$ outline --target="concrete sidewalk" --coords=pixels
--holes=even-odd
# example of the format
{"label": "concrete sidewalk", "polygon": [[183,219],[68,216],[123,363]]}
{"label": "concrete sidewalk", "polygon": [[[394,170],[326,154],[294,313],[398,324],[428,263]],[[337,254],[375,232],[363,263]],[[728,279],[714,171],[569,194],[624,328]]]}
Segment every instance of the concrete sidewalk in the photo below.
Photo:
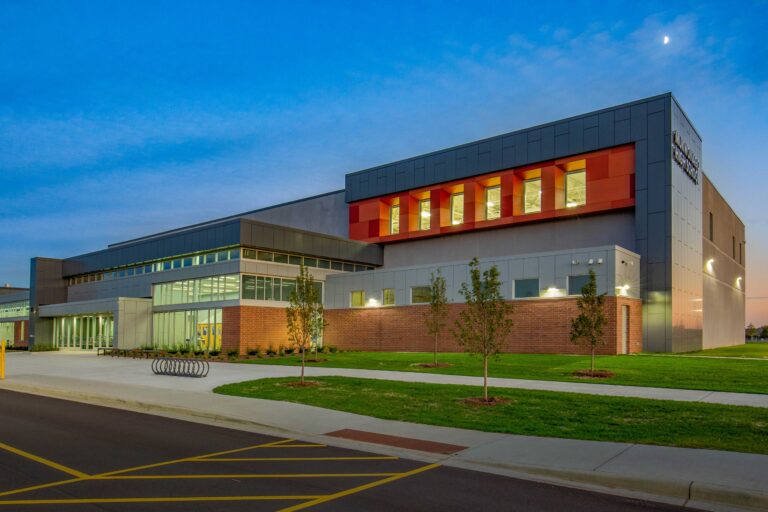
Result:
{"label": "concrete sidewalk", "polygon": [[[254,431],[319,441],[328,444],[358,448],[453,466],[656,500],[710,510],[768,510],[768,456],[728,452],[510,435],[381,420],[365,416],[282,402],[216,395],[209,391],[220,383],[284,375],[295,375],[297,369],[259,365],[214,365],[207,380],[154,376],[147,361],[119,360],[80,354],[13,354],[8,361],[8,379],[0,384],[2,388],[151,413]],[[422,452],[331,437],[327,433],[347,429],[458,445],[466,448],[449,455]],[[446,377],[392,372],[359,372],[359,376],[403,379],[407,377]],[[351,375],[350,371],[323,370],[323,374]],[[576,386],[604,387],[577,383]]]}

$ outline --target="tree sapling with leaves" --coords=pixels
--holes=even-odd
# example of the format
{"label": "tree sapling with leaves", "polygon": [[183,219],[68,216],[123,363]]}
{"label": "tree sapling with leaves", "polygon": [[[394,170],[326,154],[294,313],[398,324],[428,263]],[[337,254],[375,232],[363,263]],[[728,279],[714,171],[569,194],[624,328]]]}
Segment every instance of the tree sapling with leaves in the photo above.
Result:
{"label": "tree sapling with leaves", "polygon": [[591,352],[591,363],[590,376],[595,377],[595,352],[598,346],[602,345],[605,341],[603,337],[604,328],[607,322],[603,309],[605,294],[597,294],[596,278],[594,271],[589,269],[589,282],[582,287],[581,295],[577,300],[577,306],[580,313],[576,318],[572,319],[570,336],[571,342],[588,346]]}
{"label": "tree sapling with leaves", "polygon": [[446,281],[438,268],[437,274],[432,273],[430,277],[430,285],[429,308],[425,314],[425,320],[427,331],[434,338],[434,351],[433,366],[438,367],[437,359],[438,345],[439,337],[446,324],[447,308]]}
{"label": "tree sapling with leaves", "polygon": [[481,355],[483,359],[483,401],[489,403],[487,380],[488,376],[488,358],[499,353],[502,345],[509,335],[513,326],[512,316],[513,306],[502,297],[500,275],[498,269],[495,265],[481,273],[478,258],[473,258],[469,265],[471,284],[462,283],[459,293],[465,298],[466,308],[461,311],[455,325],[454,335],[467,352]]}
{"label": "tree sapling with leaves", "polygon": [[305,366],[305,356],[313,340],[319,339],[325,325],[323,318],[323,307],[319,288],[307,268],[302,265],[297,276],[295,289],[290,293],[289,304],[286,309],[288,334],[289,340],[295,344],[301,353],[301,369],[300,384],[304,386]]}

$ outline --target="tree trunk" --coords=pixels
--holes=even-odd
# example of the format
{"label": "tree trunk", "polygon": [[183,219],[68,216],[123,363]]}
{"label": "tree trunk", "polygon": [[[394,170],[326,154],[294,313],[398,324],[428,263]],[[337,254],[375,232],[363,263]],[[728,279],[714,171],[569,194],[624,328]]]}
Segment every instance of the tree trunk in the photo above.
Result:
{"label": "tree trunk", "polygon": [[302,355],[302,360],[301,373],[300,382],[303,386],[304,382],[305,368],[305,354],[306,350],[302,349],[301,351]]}
{"label": "tree trunk", "polygon": [[594,377],[595,373],[595,349],[594,345],[591,349],[591,376]]}
{"label": "tree trunk", "polygon": [[486,403],[488,400],[487,382],[488,372],[488,356],[484,354],[483,365],[483,399]]}
{"label": "tree trunk", "polygon": [[437,365],[437,353],[438,339],[438,335],[439,334],[435,333],[434,338],[434,358],[433,363],[436,368]]}

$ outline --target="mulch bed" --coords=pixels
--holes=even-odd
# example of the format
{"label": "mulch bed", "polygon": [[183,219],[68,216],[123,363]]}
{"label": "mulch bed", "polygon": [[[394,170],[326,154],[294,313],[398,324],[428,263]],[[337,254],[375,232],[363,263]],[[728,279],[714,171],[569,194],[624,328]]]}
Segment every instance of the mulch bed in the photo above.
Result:
{"label": "mulch bed", "polygon": [[437,362],[439,363],[422,363],[416,364],[416,366],[424,368],[440,368],[453,366],[452,364],[448,363],[443,363]]}
{"label": "mulch bed", "polygon": [[488,406],[503,405],[511,402],[511,399],[498,397],[488,397],[487,401],[480,397],[471,397],[460,400],[460,402],[466,405],[475,406]]}
{"label": "mulch bed", "polygon": [[314,387],[324,385],[318,381],[311,381],[305,380],[303,383],[299,381],[283,383],[282,385],[289,387]]}
{"label": "mulch bed", "polygon": [[583,378],[587,379],[591,378],[602,379],[614,377],[616,375],[612,372],[607,370],[597,370],[593,373],[589,370],[579,370],[577,371],[573,371],[571,375],[578,378]]}

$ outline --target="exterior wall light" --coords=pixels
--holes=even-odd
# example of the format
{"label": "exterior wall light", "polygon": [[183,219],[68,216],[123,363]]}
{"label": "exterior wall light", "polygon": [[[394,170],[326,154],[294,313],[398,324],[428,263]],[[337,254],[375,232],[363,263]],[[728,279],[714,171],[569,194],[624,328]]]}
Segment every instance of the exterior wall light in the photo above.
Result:
{"label": "exterior wall light", "polygon": [[594,263],[594,259],[589,259],[588,262],[589,265],[593,265]]}
{"label": "exterior wall light", "polygon": [[620,286],[616,286],[618,296],[624,296],[624,297],[628,296],[628,290],[630,289],[630,285],[629,284],[625,284]]}
{"label": "exterior wall light", "polygon": [[740,276],[736,278],[736,288],[740,290],[742,289],[742,277]]}
{"label": "exterior wall light", "polygon": [[572,260],[571,264],[574,265],[578,265],[580,262],[578,260],[574,259],[575,260]]}
{"label": "exterior wall light", "polygon": [[711,258],[706,262],[705,267],[707,271],[707,272],[712,273],[714,272],[713,266],[714,260],[715,262],[714,258]]}
{"label": "exterior wall light", "polygon": [[564,291],[560,289],[555,286],[551,286],[549,287],[548,287],[544,294],[545,297],[559,297],[564,296]]}
{"label": "exterior wall light", "polygon": [[373,298],[369,298],[366,303],[366,307],[380,307],[381,304],[380,303],[377,299]]}

